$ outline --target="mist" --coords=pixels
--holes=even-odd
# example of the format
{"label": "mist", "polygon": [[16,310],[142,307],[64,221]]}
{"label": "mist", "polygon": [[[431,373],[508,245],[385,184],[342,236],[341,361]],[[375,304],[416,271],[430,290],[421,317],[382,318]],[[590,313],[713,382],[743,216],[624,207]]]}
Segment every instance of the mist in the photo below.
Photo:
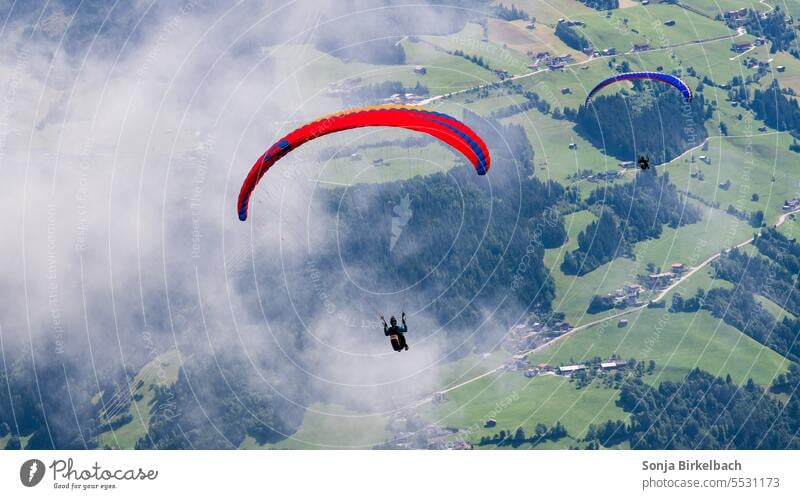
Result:
{"label": "mist", "polygon": [[[177,349],[183,360],[196,356],[244,363],[248,385],[272,391],[298,407],[317,399],[384,415],[430,394],[440,381],[440,367],[455,350],[442,340],[441,325],[421,307],[413,313],[413,350],[400,356],[389,349],[376,313],[400,314],[399,293],[361,287],[351,277],[386,269],[313,268],[338,242],[331,238],[338,217],[319,201],[321,190],[305,160],[338,143],[328,140],[288,158],[253,198],[251,221],[239,223],[234,206],[240,183],[255,159],[297,121],[337,110],[342,104],[324,93],[329,83],[352,75],[327,75],[323,55],[300,58],[314,47],[324,47],[337,57],[372,59],[415,27],[440,34],[456,30],[484,2],[468,2],[466,6],[413,7],[407,2],[244,2],[229,6],[192,0],[164,7],[140,1],[126,8],[98,2],[0,6],[5,21],[0,30],[0,208],[3,214],[0,265],[0,335],[5,362],[30,357],[37,373],[63,371],[65,388],[88,384],[88,393],[101,391],[105,376],[130,376],[158,354]],[[46,397],[47,419],[81,427],[76,401]],[[344,137],[348,143],[364,139],[366,131]],[[277,379],[303,381],[276,384]]]}

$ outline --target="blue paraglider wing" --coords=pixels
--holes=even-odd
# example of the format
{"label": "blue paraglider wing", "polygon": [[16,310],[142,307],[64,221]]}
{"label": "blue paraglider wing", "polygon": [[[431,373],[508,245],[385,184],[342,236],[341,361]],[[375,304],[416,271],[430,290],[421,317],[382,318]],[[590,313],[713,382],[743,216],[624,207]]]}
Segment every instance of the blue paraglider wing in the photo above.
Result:
{"label": "blue paraglider wing", "polygon": [[660,81],[671,85],[681,91],[684,97],[687,101],[691,101],[693,97],[692,90],[685,82],[673,75],[659,72],[631,72],[615,75],[604,80],[597,84],[589,93],[584,104],[588,106],[589,102],[594,95],[608,85],[621,81],[645,79]]}

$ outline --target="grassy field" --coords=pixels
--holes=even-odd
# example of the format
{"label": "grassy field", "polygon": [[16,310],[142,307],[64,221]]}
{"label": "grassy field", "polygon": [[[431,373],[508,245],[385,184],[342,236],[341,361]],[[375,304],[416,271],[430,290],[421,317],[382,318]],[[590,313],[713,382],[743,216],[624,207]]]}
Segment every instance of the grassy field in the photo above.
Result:
{"label": "grassy field", "polygon": [[[786,166],[796,164],[798,155],[788,150],[792,140],[787,133],[770,133],[760,134],[753,128],[750,133],[758,134],[751,137],[710,138],[708,151],[695,151],[696,162],[691,165],[691,169],[703,171],[705,179],[701,181],[690,176],[690,164],[685,162],[686,156],[667,167],[672,180],[680,189],[700,196],[709,203],[718,203],[723,210],[730,204],[748,212],[763,210],[766,223],[773,223],[782,212],[781,208],[785,200],[797,196],[800,173]],[[727,190],[721,188],[719,184],[729,180],[731,184]],[[707,155],[709,164],[699,161],[699,155]],[[759,201],[752,201],[752,193],[759,196]]]}
{"label": "grassy field", "polygon": [[789,54],[781,52],[773,55],[774,59],[771,67],[775,68],[778,66],[785,66],[785,72],[773,71],[772,76],[776,78],[782,87],[791,88],[800,94],[800,61]]}
{"label": "grassy field", "polygon": [[467,24],[463,32],[445,36],[422,36],[420,39],[448,51],[462,50],[466,55],[480,57],[493,69],[505,70],[513,74],[521,74],[528,71],[527,66],[531,61],[523,52],[507,49],[501,44],[492,43],[488,41],[482,41],[482,28],[475,24]]}
{"label": "grassy field", "polygon": [[780,305],[765,297],[756,294],[756,298],[773,316],[778,321],[784,320],[782,319],[786,317],[792,320],[797,318],[791,313],[782,308]]}
{"label": "grassy field", "polygon": [[[712,18],[718,15],[722,15],[728,11],[743,8],[747,8],[762,11],[768,10],[769,8],[755,0],[692,0],[691,6],[701,11],[706,15]],[[767,4],[775,4],[777,2],[767,1]],[[782,6],[784,0],[780,0]]]}
{"label": "grassy field", "polygon": [[[447,394],[447,402],[440,404],[428,404],[420,411],[431,420],[445,426],[467,428],[476,425],[481,429],[469,434],[467,439],[472,442],[478,442],[482,436],[491,436],[503,429],[512,431],[521,426],[530,434],[537,422],[551,426],[560,421],[567,429],[570,436],[579,438],[585,435],[589,424],[602,423],[609,419],[627,419],[626,414],[614,404],[619,394],[618,390],[605,388],[596,383],[579,391],[566,377],[544,375],[533,378],[526,378],[519,372],[508,372],[484,378]],[[491,416],[497,420],[497,428],[483,428],[483,423]],[[510,400],[506,407],[497,409],[498,402],[510,396]],[[573,441],[565,438],[553,447],[564,447]]]}
{"label": "grassy field", "polygon": [[[394,79],[411,84],[419,81],[428,87],[432,95],[439,95],[471,87],[476,85],[498,81],[498,77],[492,72],[458,56],[451,55],[442,49],[437,49],[429,44],[421,42],[413,43],[405,39],[402,44],[406,54],[406,66],[401,66],[394,77],[382,79]],[[418,75],[413,72],[413,67],[417,65],[425,66],[427,71],[425,75]]]}
{"label": "grassy field", "polygon": [[590,223],[594,216],[586,212],[579,212],[566,218],[565,223],[569,230],[570,241],[561,248],[546,250],[544,260],[556,284],[556,297],[552,308],[565,314],[569,322],[575,327],[618,312],[614,310],[596,314],[587,314],[586,309],[594,294],[605,295],[627,283],[635,283],[637,275],[647,274],[647,264],[652,263],[655,267],[666,269],[673,263],[679,262],[688,265],[697,265],[722,249],[745,240],[752,231],[746,224],[721,211],[703,207],[704,213],[700,222],[675,229],[665,227],[660,239],[641,242],[634,246],[635,261],[627,258],[618,258],[581,277],[564,275],[559,268],[566,252],[574,250],[577,246],[576,235]]}
{"label": "grassy field", "polygon": [[393,435],[387,428],[388,417],[379,415],[364,415],[352,412],[336,405],[316,403],[308,407],[303,422],[296,433],[287,439],[277,443],[260,446],[252,437],[247,436],[239,448],[244,449],[308,449],[331,448],[343,449],[370,448],[384,442]]}
{"label": "grassy field", "polygon": [[[674,5],[655,4],[646,6],[638,6],[625,9],[612,11],[609,17],[605,11],[588,14],[569,16],[572,20],[585,22],[587,26],[575,28],[581,33],[598,49],[614,47],[620,52],[625,52],[631,49],[634,43],[648,43],[653,47],[663,47],[698,40],[708,39],[731,34],[731,30],[721,23],[686,10]],[[670,20],[675,21],[674,26],[665,26],[663,23]]]}
{"label": "grassy field", "polygon": [[610,321],[577,333],[545,351],[535,354],[529,359],[532,364],[543,362],[555,365],[577,362],[599,356],[604,358],[615,353],[626,359],[631,357],[645,361],[654,360],[657,366],[654,375],[647,381],[656,384],[665,380],[680,381],[691,369],[699,368],[721,377],[730,374],[734,382],[743,383],[749,378],[760,384],[768,384],[788,367],[788,360],[704,311],[692,314],[671,314],[665,309],[644,309],[627,316],[629,325],[620,329],[615,321]]}
{"label": "grassy field", "polygon": [[[144,366],[132,380],[130,386],[133,394],[142,398],[138,400],[131,400],[131,396],[124,391],[118,392],[118,400],[128,400],[131,404],[127,410],[121,409],[125,402],[121,402],[120,409],[115,409],[111,403],[108,407],[109,415],[113,415],[111,421],[125,414],[133,415],[133,420],[115,430],[108,431],[99,435],[98,440],[100,449],[106,447],[124,449],[133,449],[137,440],[146,434],[149,420],[150,411],[154,398],[154,391],[152,387],[157,385],[166,386],[170,385],[177,381],[180,364],[179,356],[177,351],[170,351],[159,356]],[[102,422],[109,422],[104,419]]]}
{"label": "grassy field", "polygon": [[[576,174],[578,170],[590,170],[597,172],[619,169],[618,160],[603,153],[594,147],[575,132],[573,123],[565,120],[555,120],[533,109],[503,120],[503,124],[512,123],[523,126],[535,152],[536,174],[540,179],[554,180],[564,185],[570,185],[576,183],[566,177]],[[584,197],[598,186],[585,181],[578,184]],[[568,149],[571,142],[576,144],[576,149]]]}
{"label": "grassy field", "polygon": [[[459,154],[447,146],[437,142],[433,142],[422,147],[407,148],[398,146],[375,147],[359,149],[360,159],[342,158],[334,159],[322,165],[319,174],[319,180],[334,185],[352,185],[358,183],[380,183],[407,179],[417,176],[422,176],[447,170],[453,167]],[[377,166],[373,166],[373,160],[383,160],[384,164]]]}
{"label": "grassy field", "polygon": [[[568,18],[577,15],[584,15],[596,12],[594,10],[575,0],[565,0],[558,2],[551,0],[514,0],[514,5],[525,11],[530,15],[535,17],[538,23],[542,23],[553,26],[559,18]],[[501,0],[494,2],[495,5],[502,3],[508,7],[509,3],[507,0]]]}

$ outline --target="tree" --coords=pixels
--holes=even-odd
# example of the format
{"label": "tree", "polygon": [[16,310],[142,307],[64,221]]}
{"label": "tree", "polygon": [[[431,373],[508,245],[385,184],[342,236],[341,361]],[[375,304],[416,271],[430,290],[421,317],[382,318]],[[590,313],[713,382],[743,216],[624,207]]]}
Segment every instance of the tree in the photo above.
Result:
{"label": "tree", "polygon": [[749,222],[751,226],[756,228],[761,227],[764,221],[764,214],[762,210],[757,210],[751,214]]}

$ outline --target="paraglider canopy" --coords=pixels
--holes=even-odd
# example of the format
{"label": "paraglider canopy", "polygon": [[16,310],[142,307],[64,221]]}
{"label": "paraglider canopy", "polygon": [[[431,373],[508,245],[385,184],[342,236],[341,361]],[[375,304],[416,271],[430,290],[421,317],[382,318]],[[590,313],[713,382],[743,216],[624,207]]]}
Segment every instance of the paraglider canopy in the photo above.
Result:
{"label": "paraglider canopy", "polygon": [[301,126],[276,142],[256,161],[242,185],[238,199],[237,209],[240,220],[246,221],[250,196],[260,180],[273,165],[292,150],[313,139],[336,132],[362,127],[379,126],[397,127],[428,134],[446,143],[460,152],[469,160],[480,176],[486,174],[490,167],[490,155],[485,143],[473,130],[451,116],[417,107],[397,105],[385,105],[355,109],[329,115]]}
{"label": "paraglider canopy", "polygon": [[629,72],[615,75],[604,80],[597,84],[588,94],[584,103],[588,107],[590,101],[593,96],[608,85],[621,81],[629,81],[643,79],[658,81],[666,83],[674,87],[679,90],[687,101],[691,101],[693,97],[692,91],[686,83],[674,75],[658,72]]}

